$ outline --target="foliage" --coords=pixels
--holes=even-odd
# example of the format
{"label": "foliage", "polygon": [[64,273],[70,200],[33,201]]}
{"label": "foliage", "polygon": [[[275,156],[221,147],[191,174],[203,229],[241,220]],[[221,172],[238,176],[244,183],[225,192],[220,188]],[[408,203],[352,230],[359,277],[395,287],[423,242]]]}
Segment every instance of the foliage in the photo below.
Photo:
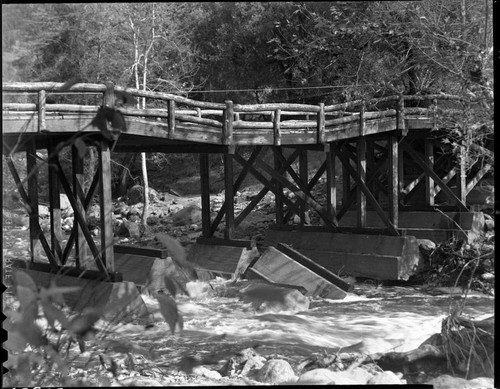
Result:
{"label": "foliage", "polygon": [[456,153],[465,153],[468,169],[476,162],[494,164],[493,153],[485,153],[484,148],[491,150],[493,139],[493,29],[491,3],[487,1],[457,0],[426,0],[417,2],[256,2],[85,4],[3,4],[2,25],[3,75],[5,81],[66,81],[74,77],[86,82],[112,81],[119,85],[139,87],[136,72],[147,89],[182,94],[196,99],[221,102],[230,99],[238,103],[296,102],[327,104],[400,93],[412,95],[434,93],[457,94],[465,99],[455,112],[446,115],[446,105],[440,103],[437,111],[441,128],[451,128],[444,141],[451,143]]}
{"label": "foliage", "polygon": [[425,282],[429,285],[440,286],[458,286],[466,290],[470,288],[488,293],[493,290],[494,285],[480,277],[486,273],[494,273],[495,266],[493,236],[484,234],[480,238],[470,243],[461,240],[453,239],[447,242],[440,243],[429,253],[428,264],[425,269],[411,279],[416,282]]}
{"label": "foliage", "polygon": [[[70,377],[75,351],[71,346],[76,343],[79,347],[80,355],[90,351],[89,361],[98,357],[103,367],[117,377],[117,363],[113,358],[109,358],[110,368],[106,366],[103,356],[110,352],[126,354],[142,354],[153,360],[158,357],[153,350],[148,350],[127,339],[108,339],[118,324],[121,313],[105,325],[101,324],[106,320],[110,320],[102,308],[89,307],[76,314],[69,311],[65,304],[64,294],[81,291],[79,286],[59,287],[53,280],[49,288],[38,288],[32,278],[25,272],[18,270],[15,274],[15,292],[19,305],[17,310],[13,306],[5,310],[6,319],[4,328],[8,331],[8,340],[3,344],[8,352],[8,360],[4,366],[11,371],[4,375],[4,383],[10,386],[37,386],[68,385],[73,386],[77,383]],[[182,329],[183,323],[174,298],[176,290],[173,281],[169,280],[171,295],[159,295],[160,312],[168,323],[173,334],[177,328]],[[128,303],[129,296],[125,294],[115,304]],[[104,378],[101,383],[106,386],[111,384],[110,378]],[[84,381],[79,384],[88,385]]]}

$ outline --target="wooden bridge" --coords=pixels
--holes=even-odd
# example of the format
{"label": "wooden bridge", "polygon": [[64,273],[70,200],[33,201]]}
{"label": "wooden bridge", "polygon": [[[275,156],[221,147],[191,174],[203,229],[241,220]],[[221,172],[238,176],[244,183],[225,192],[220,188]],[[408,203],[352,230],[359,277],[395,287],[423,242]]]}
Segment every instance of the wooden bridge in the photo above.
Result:
{"label": "wooden bridge", "polygon": [[[221,221],[225,221],[223,236],[224,245],[234,243],[234,230],[270,190],[276,196],[276,231],[296,230],[380,236],[411,236],[442,238],[469,216],[471,226],[477,218],[467,202],[467,195],[492,166],[477,164],[467,177],[464,156],[454,157],[450,146],[441,142],[442,130],[441,115],[460,109],[461,97],[447,95],[395,96],[330,105],[285,104],[279,103],[244,105],[227,101],[223,104],[197,101],[166,93],[143,91],[106,84],[77,84],[62,93],[60,83],[3,83],[3,145],[4,157],[30,214],[31,260],[36,261],[40,245],[53,268],[65,267],[73,249],[76,269],[83,267],[87,247],[97,267],[97,274],[111,280],[117,277],[114,265],[110,152],[199,153],[202,211],[202,234],[205,241],[214,238]],[[38,215],[37,153],[39,149],[47,149],[51,227],[48,238],[40,227]],[[222,154],[224,163],[225,201],[215,218],[211,218],[209,190],[209,154]],[[263,184],[263,189],[240,214],[236,215],[232,199],[249,173]],[[59,195],[62,186],[74,210],[74,228],[66,246],[62,247]],[[99,166],[87,193],[83,189],[83,147],[96,145],[99,153]],[[101,224],[100,249],[96,245],[86,224],[86,212],[95,194],[99,197]],[[58,155],[64,146],[72,146],[72,180],[64,175]],[[26,152],[28,175],[22,180],[10,156],[17,152]],[[311,178],[308,171],[308,151],[323,152],[324,161]],[[145,110],[119,105],[118,101],[122,94],[145,100]],[[326,178],[326,201],[320,201],[311,193],[324,174]],[[320,216],[322,226],[306,226],[306,213],[308,209]],[[432,226],[444,214],[452,221],[445,221],[444,235]],[[300,218],[300,226],[288,224],[295,214]],[[244,146],[252,146],[250,156],[245,159]],[[234,161],[242,166],[236,179]],[[285,189],[295,194],[294,200],[285,195]],[[342,170],[341,179],[336,175],[339,162]],[[292,166],[298,159],[298,171]]]}

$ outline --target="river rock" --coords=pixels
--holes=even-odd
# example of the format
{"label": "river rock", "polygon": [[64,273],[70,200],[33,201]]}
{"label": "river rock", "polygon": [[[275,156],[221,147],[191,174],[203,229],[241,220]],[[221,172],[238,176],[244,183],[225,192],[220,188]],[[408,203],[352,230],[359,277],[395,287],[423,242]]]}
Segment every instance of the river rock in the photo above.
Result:
{"label": "river rock", "polygon": [[49,207],[45,205],[39,205],[38,207],[38,211],[39,217],[48,217],[50,214]]}
{"label": "river rock", "polygon": [[436,243],[431,240],[427,239],[417,239],[418,246],[420,250],[424,252],[425,254],[429,254],[430,252],[436,248]]}
{"label": "river rock", "polygon": [[441,375],[430,380],[425,384],[432,385],[434,389],[459,389],[486,388],[494,388],[494,382],[493,378],[478,377],[472,380],[467,380],[459,377],[455,377],[448,375]]}
{"label": "river rock", "polygon": [[60,194],[60,209],[63,210],[72,209],[71,204],[66,194]]}
{"label": "river rock", "polygon": [[173,215],[173,226],[179,226],[196,224],[201,222],[202,214],[201,208],[195,205],[190,205],[177,212]]}
{"label": "river rock", "polygon": [[484,226],[484,230],[487,231],[485,232],[494,230],[495,226],[495,221],[490,215],[486,214],[484,214],[484,219],[485,221]]}
{"label": "river rock", "polygon": [[301,375],[298,380],[296,384],[305,385],[324,385],[328,384],[333,385],[337,384],[336,377],[336,373],[330,369],[324,368],[318,368],[306,372]]}
{"label": "river rock", "polygon": [[245,302],[250,302],[255,310],[262,312],[275,312],[286,311],[299,312],[309,309],[309,299],[296,289],[289,288],[258,282],[256,283],[251,283],[240,291],[240,299]]}
{"label": "river rock", "polygon": [[137,239],[141,237],[139,225],[130,221],[126,220],[124,220],[120,227],[119,227],[117,235],[120,236],[125,237],[129,237],[135,239]]}
{"label": "river rock", "polygon": [[211,379],[218,380],[222,378],[221,374],[219,372],[212,370],[209,369],[204,366],[196,366],[192,368],[192,373],[197,375],[200,376]]}
{"label": "river rock", "polygon": [[378,385],[382,384],[387,385],[399,385],[406,384],[406,380],[401,380],[400,377],[393,372],[391,371],[385,371],[382,373],[377,374],[368,380],[367,383],[369,385]]}
{"label": "river rock", "polygon": [[286,361],[281,359],[271,359],[265,363],[256,375],[256,379],[261,382],[272,384],[295,383],[297,379],[290,364]]}

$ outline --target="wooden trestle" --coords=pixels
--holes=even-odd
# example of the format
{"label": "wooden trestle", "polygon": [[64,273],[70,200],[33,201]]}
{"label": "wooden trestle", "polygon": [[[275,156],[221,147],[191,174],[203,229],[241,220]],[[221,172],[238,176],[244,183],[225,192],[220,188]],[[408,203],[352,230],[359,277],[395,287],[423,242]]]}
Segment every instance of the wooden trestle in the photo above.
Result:
{"label": "wooden trestle", "polygon": [[[463,158],[456,159],[447,145],[440,142],[439,115],[442,100],[460,105],[460,97],[441,95],[415,96],[397,96],[332,105],[276,104],[241,105],[228,101],[223,104],[196,101],[169,94],[126,89],[129,94],[147,99],[148,110],[114,106],[113,92],[125,89],[102,84],[76,84],[67,92],[60,92],[60,83],[3,83],[3,145],[4,159],[13,176],[30,217],[31,262],[39,262],[42,249],[52,269],[64,269],[77,274],[84,269],[87,276],[96,276],[112,281],[121,279],[114,270],[110,149],[119,152],[197,153],[200,165],[203,239],[214,238],[221,223],[225,222],[223,240],[234,240],[234,231],[269,191],[275,195],[276,225],[286,225],[297,214],[303,227],[306,223],[306,211],[311,210],[319,216],[323,231],[389,235],[398,236],[406,232],[398,225],[399,213],[406,210],[440,210],[470,211],[465,197],[492,166],[488,165],[473,169],[470,177],[466,176]],[[40,162],[36,152],[46,148],[49,175],[50,229],[48,238],[40,227],[38,213],[38,172]],[[224,167],[225,201],[213,220],[210,213],[209,154],[223,155]],[[89,125],[101,105],[119,111],[125,120],[126,126],[110,136]],[[249,173],[262,183],[263,188],[240,214],[235,214],[233,197]],[[87,192],[83,190],[83,167],[82,146],[96,145],[99,157],[98,168]],[[62,248],[60,194],[61,189],[66,193],[74,212],[74,227],[66,244]],[[86,213],[95,195],[99,198],[101,231],[99,249],[86,225]],[[65,177],[59,158],[63,146],[72,146],[72,178]],[[22,180],[11,159],[15,152],[26,152],[27,176]],[[308,172],[308,151],[322,152],[325,160],[310,178]],[[340,226],[339,221],[353,208],[357,215],[355,227]],[[322,175],[326,177],[326,193],[321,201],[312,194]],[[367,212],[375,212],[384,227],[373,228],[367,224]],[[48,104],[46,98],[50,93],[72,103]],[[427,108],[409,107],[409,102],[419,103]],[[235,162],[242,166],[235,179]],[[249,158],[242,153],[252,147]],[[292,200],[285,192],[294,192]],[[438,201],[438,193],[445,198]],[[298,170],[292,168],[298,161]]]}

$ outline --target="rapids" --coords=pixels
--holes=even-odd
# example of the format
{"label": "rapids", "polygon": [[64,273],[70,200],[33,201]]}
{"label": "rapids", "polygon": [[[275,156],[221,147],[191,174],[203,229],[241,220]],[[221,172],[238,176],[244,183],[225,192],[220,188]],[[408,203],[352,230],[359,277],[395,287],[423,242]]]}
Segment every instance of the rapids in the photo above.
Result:
{"label": "rapids", "polygon": [[[440,332],[442,319],[448,315],[451,307],[460,301],[460,296],[440,295],[429,295],[410,287],[378,287],[371,285],[356,285],[353,292],[342,300],[312,299],[309,311],[295,313],[285,312],[275,313],[257,312],[248,304],[244,304],[232,293],[224,292],[228,281],[216,280],[211,282],[211,287],[206,283],[197,283],[195,297],[180,296],[177,300],[179,310],[184,318],[184,329],[180,334],[172,336],[161,318],[156,301],[151,297],[142,297],[158,323],[147,332],[142,327],[131,324],[126,325],[120,329],[139,342],[156,341],[166,359],[171,363],[178,358],[173,356],[209,356],[218,359],[226,358],[247,347],[253,347],[263,356],[283,356],[292,363],[322,352],[330,354],[337,352],[359,352],[363,354],[393,351],[406,351],[416,348],[431,335]],[[469,295],[463,314],[479,319],[494,314],[494,297],[479,294]]]}

